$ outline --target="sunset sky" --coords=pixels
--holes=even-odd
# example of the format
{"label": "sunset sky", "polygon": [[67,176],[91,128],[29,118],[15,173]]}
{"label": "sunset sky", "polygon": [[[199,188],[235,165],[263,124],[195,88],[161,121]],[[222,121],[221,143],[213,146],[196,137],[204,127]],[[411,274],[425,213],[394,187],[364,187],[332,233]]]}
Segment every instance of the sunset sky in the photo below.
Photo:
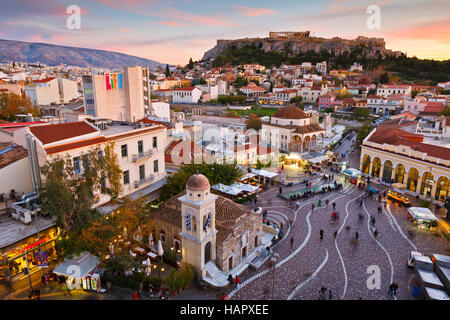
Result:
{"label": "sunset sky", "polygon": [[[218,39],[236,39],[246,37],[267,37],[269,31],[301,31],[310,30],[314,36],[352,39],[359,35],[385,38],[387,49],[406,51],[409,56],[436,59],[450,59],[450,0],[317,0],[313,1],[293,0],[239,0],[235,1],[197,0],[126,0],[122,1],[106,0],[2,0],[0,11],[0,38],[4,39],[46,43],[109,50],[130,54],[170,64],[186,64],[191,56],[195,60],[201,59],[205,51],[213,47]],[[71,30],[66,27],[67,14],[66,7],[77,4],[81,9],[81,30]],[[369,30],[365,24],[368,17],[366,10],[369,5],[379,5],[381,12],[381,29]]]}

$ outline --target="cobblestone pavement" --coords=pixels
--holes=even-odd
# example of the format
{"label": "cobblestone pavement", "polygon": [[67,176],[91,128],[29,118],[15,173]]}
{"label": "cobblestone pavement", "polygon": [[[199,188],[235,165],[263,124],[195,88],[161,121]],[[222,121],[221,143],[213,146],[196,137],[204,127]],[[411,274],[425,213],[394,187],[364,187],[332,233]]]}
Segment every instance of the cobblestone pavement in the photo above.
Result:
{"label": "cobblestone pavement", "polygon": [[[388,299],[387,295],[389,284],[394,280],[399,284],[398,299],[413,299],[410,289],[414,272],[408,269],[406,264],[411,250],[417,250],[425,254],[437,253],[449,254],[449,241],[432,233],[419,230],[406,219],[406,210],[390,203],[380,203],[374,199],[364,199],[364,205],[360,207],[360,202],[365,192],[350,184],[344,184],[344,188],[300,201],[300,207],[296,209],[296,202],[291,202],[287,207],[285,201],[278,197],[278,187],[259,196],[258,205],[268,212],[268,219],[279,226],[282,222],[285,234],[275,247],[275,252],[280,255],[274,269],[268,261],[257,271],[247,269],[241,276],[241,285],[239,289],[233,287],[226,290],[230,299],[318,299],[319,290],[323,285],[327,290],[327,299],[331,288],[333,299],[350,299],[379,300]],[[381,280],[380,289],[368,289],[367,283],[369,277],[373,272],[368,273],[368,266],[378,266]],[[335,224],[331,223],[332,202],[336,202],[336,209],[341,219]],[[379,235],[374,236],[374,229],[369,223],[371,216],[375,217],[375,226]],[[319,234],[320,229],[324,229],[324,235],[321,241]],[[382,214],[378,214],[377,209],[380,204],[383,208]],[[313,185],[320,184],[319,178],[314,178]],[[381,186],[375,186],[382,192],[387,188]],[[318,199],[322,199],[322,208],[318,207]],[[295,239],[292,248],[290,242],[291,235]],[[284,191],[299,188],[299,187],[284,188]],[[355,240],[356,230],[359,235],[357,243]],[[326,199],[330,200],[330,205],[326,206]],[[312,212],[312,203],[316,206]],[[289,227],[289,220],[294,222]],[[363,218],[360,222],[359,213]],[[333,235],[337,231],[336,239]]]}

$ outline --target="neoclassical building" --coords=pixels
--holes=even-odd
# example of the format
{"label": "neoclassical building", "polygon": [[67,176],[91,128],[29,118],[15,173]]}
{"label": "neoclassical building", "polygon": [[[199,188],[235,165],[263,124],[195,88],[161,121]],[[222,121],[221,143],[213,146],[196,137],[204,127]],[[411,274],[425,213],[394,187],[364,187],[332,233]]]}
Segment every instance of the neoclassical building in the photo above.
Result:
{"label": "neoclassical building", "polygon": [[194,266],[198,273],[204,278],[212,278],[221,270],[221,276],[226,278],[228,273],[242,262],[261,246],[262,234],[262,217],[229,199],[211,193],[209,180],[203,175],[195,174],[188,179],[185,191],[169,199],[152,214],[153,221],[156,227],[156,238],[162,240],[166,247],[174,247],[181,250],[182,260]]}
{"label": "neoclassical building", "polygon": [[400,119],[391,121],[374,129],[365,139],[361,147],[360,170],[381,181],[392,182],[404,184],[409,194],[427,197],[443,202],[446,196],[450,196],[450,141],[443,139],[437,140],[425,139],[423,135],[415,133],[417,122],[405,121]]}
{"label": "neoclassical building", "polygon": [[318,123],[318,117],[311,117],[298,107],[292,106],[288,106],[280,109],[271,116],[270,124],[262,123],[261,138],[263,143],[276,147],[283,151],[290,152],[297,152],[302,153],[306,151],[310,151],[315,150],[318,141],[320,141],[324,138],[325,130]]}

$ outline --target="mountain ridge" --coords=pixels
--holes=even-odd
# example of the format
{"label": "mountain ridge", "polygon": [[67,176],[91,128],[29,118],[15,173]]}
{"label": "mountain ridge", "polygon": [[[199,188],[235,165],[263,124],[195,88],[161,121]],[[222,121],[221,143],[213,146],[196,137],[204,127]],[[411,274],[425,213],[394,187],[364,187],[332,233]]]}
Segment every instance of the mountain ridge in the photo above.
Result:
{"label": "mountain ridge", "polygon": [[144,66],[149,65],[150,69],[153,69],[160,65],[165,64],[156,61],[131,55],[118,52],[96,49],[57,45],[53,44],[37,42],[28,42],[17,40],[0,39],[0,62],[7,62],[9,61],[31,63],[42,63],[51,66],[62,64],[84,67],[115,68],[134,65]]}

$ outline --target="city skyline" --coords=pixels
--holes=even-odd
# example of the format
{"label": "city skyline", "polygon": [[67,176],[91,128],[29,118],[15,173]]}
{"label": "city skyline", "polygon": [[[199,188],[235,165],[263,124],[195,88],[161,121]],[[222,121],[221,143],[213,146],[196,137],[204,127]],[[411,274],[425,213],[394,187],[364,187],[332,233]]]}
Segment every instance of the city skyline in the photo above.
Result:
{"label": "city skyline", "polygon": [[[440,60],[450,59],[450,24],[448,16],[450,5],[447,1],[437,0],[430,1],[416,0],[409,1],[401,0],[358,1],[352,0],[323,0],[312,3],[301,1],[279,1],[275,3],[265,0],[224,3],[195,0],[173,0],[164,2],[153,0],[128,0],[121,2],[109,0],[79,1],[54,0],[40,1],[39,6],[24,0],[13,1],[8,0],[3,4],[3,9],[0,13],[2,28],[0,38],[115,51],[171,64],[186,64],[191,57],[195,60],[201,59],[205,51],[213,47],[218,39],[235,39],[249,37],[267,37],[269,31],[299,31],[310,30],[313,36],[329,38],[334,37],[353,39],[358,36],[381,37],[385,39],[387,48],[404,52],[411,56]],[[66,23],[69,15],[66,11],[70,5],[77,5],[81,10],[81,28],[72,30],[67,28]],[[372,15],[366,12],[367,8],[374,5],[380,8],[380,29],[371,29],[367,28],[367,19]]]}

